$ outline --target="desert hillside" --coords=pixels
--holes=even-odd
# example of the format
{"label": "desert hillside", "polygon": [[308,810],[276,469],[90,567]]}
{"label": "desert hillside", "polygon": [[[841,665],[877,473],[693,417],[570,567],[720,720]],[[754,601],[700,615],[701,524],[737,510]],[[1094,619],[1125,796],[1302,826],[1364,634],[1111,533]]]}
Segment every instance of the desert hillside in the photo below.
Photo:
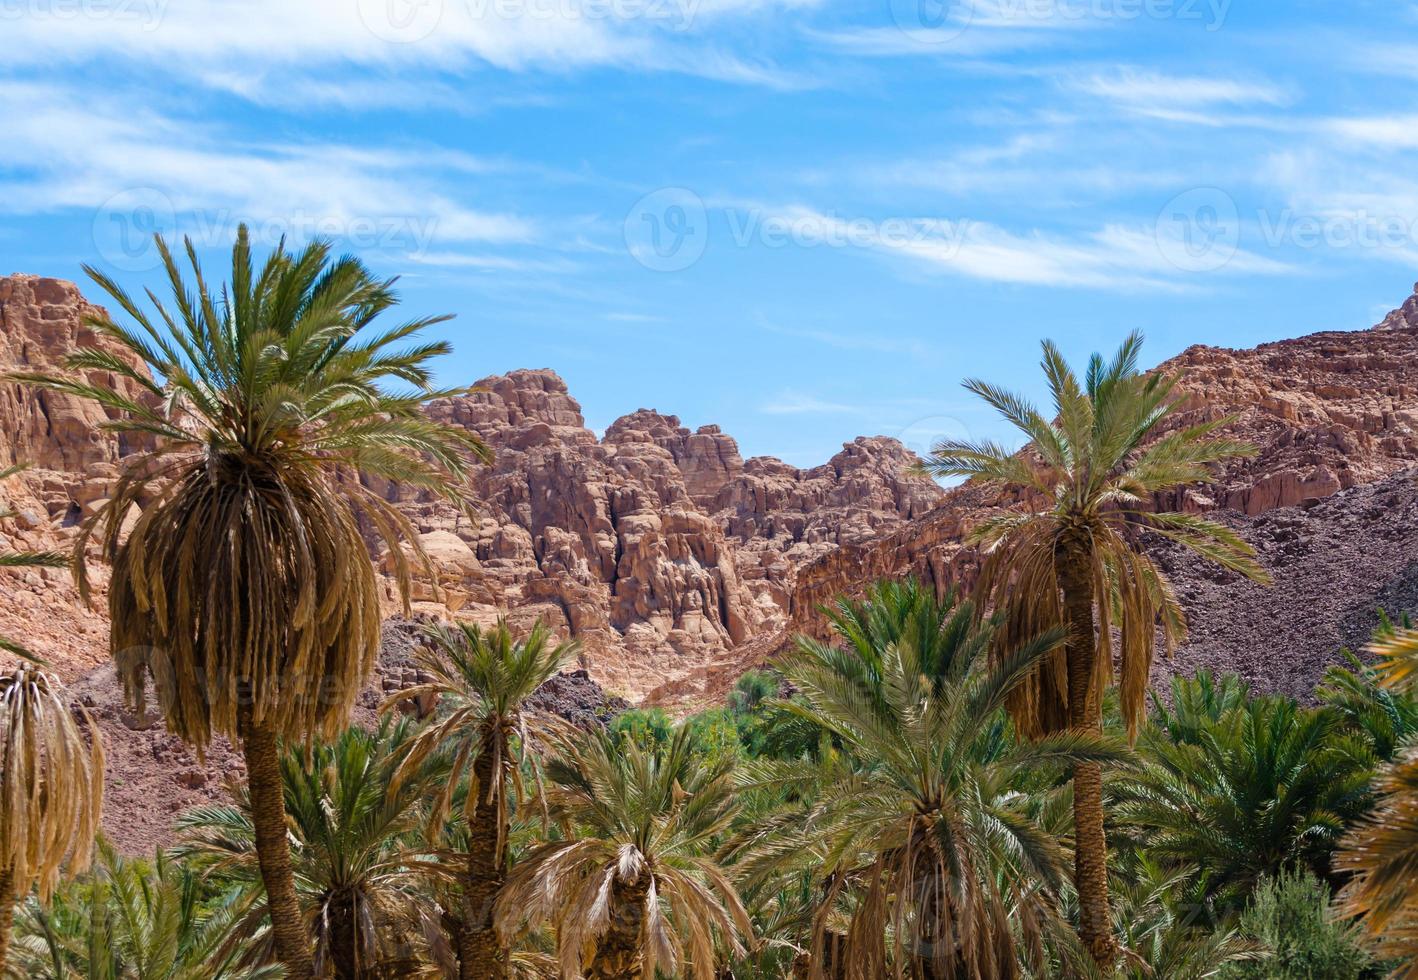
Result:
{"label": "desert hillside", "polygon": [[[565,712],[599,711],[604,689],[647,703],[688,706],[710,703],[745,669],[770,659],[796,631],[819,630],[818,605],[881,576],[919,575],[941,589],[970,579],[975,559],[961,534],[991,508],[1014,502],[972,485],[946,490],[904,473],[913,457],[894,439],[860,436],[823,465],[803,471],[772,458],[743,459],[733,438],[710,425],[691,432],[673,416],[644,408],[618,419],[598,439],[565,383],[551,370],[522,370],[480,380],[469,394],[433,404],[432,413],[476,431],[496,452],[495,464],[475,474],[464,510],[389,485],[378,489],[409,514],[437,568],[439,582],[419,585],[415,614],[528,624],[539,618],[582,642],[582,672],[564,681],[556,705]],[[1176,424],[1235,413],[1232,429],[1260,446],[1260,454],[1158,505],[1216,512],[1254,544],[1277,583],[1262,589],[1164,547],[1159,554],[1190,614],[1191,640],[1160,672],[1210,667],[1238,672],[1258,687],[1306,698],[1341,644],[1365,639],[1381,606],[1397,611],[1418,605],[1418,531],[1418,301],[1415,297],[1371,331],[1317,334],[1242,351],[1195,346],[1161,367],[1179,373],[1190,404]],[[21,638],[73,683],[75,696],[93,708],[109,745],[107,830],[122,847],[138,851],[167,838],[173,814],[223,793],[223,777],[240,768],[240,756],[221,741],[199,762],[153,718],[137,718],[123,708],[108,660],[100,564],[95,608],[81,605],[67,572],[41,569],[0,572],[0,633]],[[33,464],[2,489],[14,516],[0,523],[0,547],[69,548],[80,520],[106,499],[130,448],[106,435],[101,412],[63,396],[6,386],[0,393],[0,464]],[[82,319],[95,312],[72,283],[29,276],[0,278],[0,368],[55,368],[75,346],[96,341]],[[410,628],[391,618],[379,670],[359,700],[367,721],[384,694],[420,681],[408,662]],[[399,612],[389,588],[388,613]]]}
{"label": "desert hillside", "polygon": [[[912,457],[897,440],[860,436],[823,465],[802,470],[770,457],[743,459],[733,438],[710,424],[692,432],[671,415],[643,408],[612,422],[600,439],[586,425],[579,405],[555,372],[543,368],[483,378],[469,394],[433,404],[432,413],[475,431],[496,450],[496,462],[475,474],[464,510],[390,486],[379,489],[409,513],[438,569],[439,585],[421,584],[415,611],[487,621],[504,615],[523,625],[539,618],[582,641],[584,666],[599,683],[636,700],[691,701],[712,693],[744,663],[763,658],[796,631],[818,628],[817,606],[878,576],[918,574],[939,587],[967,579],[974,560],[960,536],[988,508],[1011,503],[972,485],[946,491],[904,472]],[[1231,430],[1261,447],[1256,458],[1234,463],[1209,486],[1189,487],[1158,505],[1189,510],[1232,512],[1265,553],[1264,515],[1298,507],[1308,521],[1374,507],[1357,491],[1418,464],[1418,296],[1369,331],[1319,333],[1242,350],[1194,346],[1159,368],[1180,373],[1189,404],[1175,425],[1235,413]],[[26,461],[34,467],[3,488],[17,516],[0,524],[0,542],[16,547],[66,547],[83,517],[106,498],[129,448],[105,435],[97,410],[59,395],[5,387],[0,393],[0,465]],[[106,660],[104,617],[78,604],[66,572],[34,570],[5,576],[0,622],[74,679]],[[94,340],[82,317],[95,311],[71,282],[21,275],[0,279],[0,367],[55,367],[78,344]],[[1336,640],[1354,638],[1336,622],[1286,641],[1294,654],[1315,665],[1331,658]],[[1347,609],[1369,609],[1396,587],[1384,571],[1341,597]],[[1200,644],[1214,610],[1183,582]],[[1334,554],[1338,581],[1373,552],[1378,543]],[[1283,585],[1276,601],[1313,609],[1301,587]],[[1384,542],[1401,538],[1402,527],[1369,529]],[[1329,509],[1306,510],[1333,496]]]}

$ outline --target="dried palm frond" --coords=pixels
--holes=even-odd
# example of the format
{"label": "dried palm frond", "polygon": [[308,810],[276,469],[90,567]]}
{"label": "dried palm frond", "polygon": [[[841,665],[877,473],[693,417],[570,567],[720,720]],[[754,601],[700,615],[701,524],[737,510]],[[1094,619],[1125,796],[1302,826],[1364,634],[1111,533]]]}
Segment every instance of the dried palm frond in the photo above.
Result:
{"label": "dried palm frond", "polygon": [[[109,501],[81,525],[74,551],[81,593],[88,595],[84,550],[95,535],[113,568],[109,593],[114,658],[130,698],[141,702],[149,674],[169,728],[201,753],[215,731],[237,738],[252,726],[291,739],[337,735],[377,651],[380,619],[375,581],[358,516],[386,543],[406,603],[411,570],[397,539],[408,539],[422,556],[409,521],[369,485],[369,476],[452,497],[471,460],[491,455],[473,432],[432,421],[419,410],[426,401],[456,392],[433,387],[428,362],[449,349],[442,341],[395,349],[444,317],[415,320],[381,331],[371,329],[377,317],[397,303],[392,280],[377,280],[354,258],[331,260],[329,243],[318,241],[294,254],[279,246],[257,269],[244,225],[233,248],[231,282],[213,292],[188,241],[191,285],[163,239],[156,240],[173,293],[168,304],[148,290],[151,313],[104,273],[85,268],[133,325],[96,315],[88,324],[111,345],[79,349],[63,374],[12,373],[7,378],[96,401],[111,417],[102,427],[145,447],[127,457]],[[136,506],[142,513],[124,537],[124,517]],[[103,381],[112,375],[122,379],[131,396]]]}
{"label": "dried palm frond", "polygon": [[47,900],[66,867],[71,874],[87,869],[102,807],[104,766],[101,740],[86,711],[80,709],[91,736],[86,740],[56,678],[32,664],[22,664],[14,672],[0,677],[0,873],[9,872],[11,899],[37,887],[41,900]]}
{"label": "dried palm frond", "polygon": [[[1143,530],[1177,543],[1226,568],[1262,582],[1267,579],[1250,546],[1226,525],[1190,514],[1159,512],[1150,507],[1163,492],[1214,479],[1213,464],[1257,452],[1253,445],[1216,434],[1234,419],[1230,415],[1165,432],[1167,420],[1178,411],[1177,377],[1137,372],[1142,337],[1134,332],[1107,364],[1095,353],[1082,384],[1052,342],[1044,341],[1042,366],[1054,401],[1055,420],[1051,422],[1025,399],[981,380],[968,380],[964,386],[985,401],[1029,440],[1023,451],[1013,452],[996,443],[947,440],[936,446],[919,469],[934,476],[963,476],[1023,491],[1025,504],[990,516],[971,529],[970,540],[985,551],[977,592],[988,607],[1005,614],[1000,646],[1008,650],[1047,629],[1067,624],[1060,581],[1061,566],[1071,557],[1082,557],[1082,574],[1091,582],[1097,625],[1090,697],[1096,711],[1104,687],[1116,681],[1130,736],[1135,737],[1146,706],[1146,693],[1159,627],[1168,651],[1185,637],[1185,617],[1166,577],[1139,546],[1138,532]],[[1036,736],[1068,727],[1067,666],[1062,649],[1047,659],[1011,699],[1011,712],[1024,733]]]}
{"label": "dried palm frond", "polygon": [[580,977],[587,968],[595,975],[678,976],[706,980],[716,977],[718,948],[740,956],[753,927],[735,888],[710,852],[713,840],[727,829],[736,809],[730,762],[709,763],[692,755],[688,730],[680,727],[668,744],[650,747],[599,730],[564,744],[562,753],[548,765],[550,811],[554,821],[568,831],[566,839],[544,843],[513,868],[495,906],[497,932],[506,942],[544,925],[553,925],[562,977]]}
{"label": "dried palm frond", "polygon": [[887,583],[872,589],[865,604],[844,603],[833,623],[843,647],[803,638],[781,667],[798,694],[785,707],[835,739],[842,753],[819,761],[757,760],[746,765],[740,781],[758,789],[793,789],[804,805],[782,811],[735,838],[725,850],[740,882],[752,889],[786,874],[810,871],[822,887],[812,931],[810,976],[841,976],[854,980],[891,977],[1016,978],[1047,963],[1042,941],[1050,934],[1068,857],[1059,841],[1026,811],[1020,788],[1031,772],[1048,773],[1081,760],[1110,764],[1127,758],[1126,747],[1106,739],[1070,731],[1030,743],[1012,741],[1003,730],[1002,709],[1011,692],[1063,641],[1062,631],[1047,632],[992,666],[987,660],[992,627],[977,623],[974,608]]}
{"label": "dried palm frond", "polygon": [[[1340,895],[1342,910],[1358,917],[1374,939],[1377,954],[1398,964],[1394,976],[1410,980],[1418,979],[1418,745],[1408,744],[1394,763],[1384,768],[1375,786],[1382,797],[1370,816],[1350,832],[1336,858],[1336,867],[1355,875]],[[1418,630],[1402,630],[1373,644],[1369,651],[1381,659],[1377,667],[1389,687],[1411,690],[1418,686]]]}

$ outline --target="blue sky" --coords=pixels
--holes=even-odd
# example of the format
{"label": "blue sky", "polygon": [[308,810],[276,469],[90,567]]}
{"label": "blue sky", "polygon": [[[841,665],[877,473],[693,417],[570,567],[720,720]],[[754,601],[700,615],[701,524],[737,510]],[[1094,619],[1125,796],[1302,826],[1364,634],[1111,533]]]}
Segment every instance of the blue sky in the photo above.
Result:
{"label": "blue sky", "polygon": [[1141,327],[1154,361],[1198,342],[1240,347],[1316,330],[1364,328],[1405,298],[1418,272],[1418,3],[1287,0],[467,0],[0,0],[0,268],[78,279],[83,261],[115,271],[132,287],[156,280],[143,231],[191,233],[214,269],[242,218],[262,236],[328,234],[386,274],[400,274],[408,312],[458,314],[446,330],[457,348],[441,380],[459,383],[518,367],[553,367],[566,378],[593,428],[642,406],[721,425],[745,451],[815,465],[857,434],[894,434],[921,451],[938,435],[1004,436],[959,389],[972,374],[1038,393],[1037,340],[1048,335],[1078,358]]}

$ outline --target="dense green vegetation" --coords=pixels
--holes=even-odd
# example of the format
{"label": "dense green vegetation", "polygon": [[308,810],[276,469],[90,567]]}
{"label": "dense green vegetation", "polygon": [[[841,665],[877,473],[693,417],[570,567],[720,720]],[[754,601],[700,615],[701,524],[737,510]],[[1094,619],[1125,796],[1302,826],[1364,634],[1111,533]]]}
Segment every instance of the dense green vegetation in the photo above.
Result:
{"label": "dense green vegetation", "polygon": [[[1418,977],[1418,632],[1385,622],[1367,660],[1331,669],[1310,705],[1252,692],[1238,677],[1201,674],[1148,693],[1155,642],[1180,639],[1186,625],[1165,577],[1141,549],[1143,525],[1228,568],[1261,578],[1246,545],[1220,524],[1145,508],[1155,491],[1205,478],[1208,464],[1248,450],[1213,434],[1222,423],[1167,430],[1172,380],[1138,373],[1136,337],[1109,362],[1095,357],[1081,382],[1046,344],[1055,423],[1010,393],[976,381],[969,386],[1027,434],[1029,452],[954,442],[937,448],[929,467],[1011,486],[1025,505],[987,520],[974,533],[987,555],[975,595],[940,595],[912,580],[883,582],[826,610],[828,636],[802,637],[775,664],[743,676],[722,704],[682,719],[637,708],[589,731],[530,708],[532,694],[576,653],[543,630],[432,626],[418,665],[426,682],[391,697],[374,731],[344,726],[378,638],[377,595],[352,505],[398,550],[404,518],[348,475],[360,470],[447,494],[482,446],[424,420],[417,407],[435,394],[425,364],[443,345],[388,351],[430,321],[416,321],[357,342],[355,335],[394,302],[388,285],[320,247],[254,265],[243,233],[234,254],[230,290],[190,289],[164,246],[176,316],[157,303],[157,326],[109,280],[96,276],[142,330],[95,324],[151,366],[154,382],[102,351],[81,352],[74,368],[122,372],[155,397],[139,403],[70,379],[24,377],[101,401],[122,430],[157,440],[93,524],[115,566],[109,596],[116,655],[131,695],[151,679],[170,729],[200,749],[215,731],[242,743],[248,771],[227,802],[182,814],[169,852],[128,859],[94,836],[103,768],[49,675],[31,663],[0,680],[0,970],[15,977],[188,978],[383,977],[802,978],[1337,978]],[[125,539],[117,521],[141,494],[154,495]],[[411,702],[434,705],[426,720],[401,715]]]}
{"label": "dense green vegetation", "polygon": [[[1134,750],[1112,704],[1100,736],[1066,732],[1033,741],[1018,737],[1003,704],[1011,689],[1059,640],[1049,635],[999,661],[990,657],[992,627],[970,604],[899,581],[834,609],[834,641],[803,639],[777,669],[745,674],[724,705],[675,721],[658,711],[630,710],[600,732],[582,732],[542,717],[532,753],[511,734],[515,771],[506,776],[508,870],[490,913],[511,976],[634,976],[640,956],[670,977],[862,976],[1060,977],[1378,978],[1394,967],[1331,898],[1351,880],[1336,858],[1346,834],[1376,812],[1384,748],[1411,744],[1418,731],[1418,696],[1382,686],[1374,669],[1332,668],[1313,707],[1252,693],[1234,676],[1176,679],[1147,715]],[[456,976],[470,832],[471,767],[449,780],[470,704],[447,696],[429,722],[399,719],[285,752],[280,763],[299,900],[322,976]],[[32,894],[17,914],[11,972],[36,977],[276,976],[247,795],[239,792],[233,803],[200,808],[179,819],[177,847],[150,860],[121,859],[101,844],[96,868],[43,901]],[[1083,757],[1104,767],[1115,931],[1123,953],[1112,975],[1100,972],[1075,934],[1069,767]],[[528,665],[556,660],[550,647],[509,643],[501,660]],[[423,756],[410,755],[436,731],[447,736]],[[478,632],[484,664],[498,646]]]}

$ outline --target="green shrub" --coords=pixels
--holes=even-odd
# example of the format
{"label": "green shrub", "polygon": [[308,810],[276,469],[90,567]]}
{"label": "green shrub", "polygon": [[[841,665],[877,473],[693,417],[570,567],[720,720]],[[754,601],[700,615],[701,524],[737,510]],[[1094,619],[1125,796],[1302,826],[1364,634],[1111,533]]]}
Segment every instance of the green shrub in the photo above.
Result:
{"label": "green shrub", "polygon": [[1360,944],[1354,926],[1331,917],[1329,889],[1311,873],[1283,873],[1262,883],[1240,921],[1240,933],[1264,947],[1271,954],[1261,961],[1228,965],[1220,975],[1225,980],[1360,980],[1381,975],[1375,963]]}
{"label": "green shrub", "polygon": [[760,705],[778,695],[780,687],[780,676],[775,672],[767,670],[753,670],[741,676],[728,696],[726,705],[734,715],[747,715],[758,709]]}
{"label": "green shrub", "polygon": [[639,708],[632,708],[621,713],[612,720],[609,726],[611,732],[633,740],[647,748],[668,743],[675,727],[672,719],[660,708],[643,709]]}

